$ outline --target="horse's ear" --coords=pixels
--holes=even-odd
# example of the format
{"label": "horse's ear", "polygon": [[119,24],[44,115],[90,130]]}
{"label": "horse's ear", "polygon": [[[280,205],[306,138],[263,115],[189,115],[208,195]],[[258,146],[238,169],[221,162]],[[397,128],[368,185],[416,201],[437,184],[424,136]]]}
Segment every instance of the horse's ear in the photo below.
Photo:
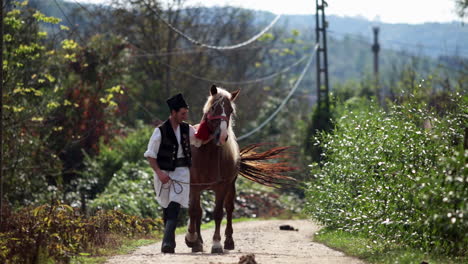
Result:
{"label": "horse's ear", "polygon": [[216,85],[213,84],[211,87],[210,92],[212,96],[217,94],[217,89]]}
{"label": "horse's ear", "polygon": [[231,93],[231,101],[234,101],[237,97],[240,92],[240,89],[237,90]]}

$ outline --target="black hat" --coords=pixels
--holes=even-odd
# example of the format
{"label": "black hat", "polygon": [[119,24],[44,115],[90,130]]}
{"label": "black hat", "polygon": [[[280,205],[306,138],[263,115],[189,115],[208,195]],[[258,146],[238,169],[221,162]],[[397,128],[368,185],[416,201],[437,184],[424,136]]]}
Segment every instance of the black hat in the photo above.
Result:
{"label": "black hat", "polygon": [[188,106],[185,101],[181,93],[178,94],[170,98],[166,101],[168,105],[171,110],[178,110],[181,108],[188,108]]}

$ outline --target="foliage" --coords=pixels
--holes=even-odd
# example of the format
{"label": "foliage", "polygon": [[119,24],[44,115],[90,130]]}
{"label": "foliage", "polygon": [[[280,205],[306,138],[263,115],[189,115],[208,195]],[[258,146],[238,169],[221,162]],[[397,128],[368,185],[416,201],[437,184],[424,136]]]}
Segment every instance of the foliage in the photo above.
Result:
{"label": "foliage", "polygon": [[[301,213],[303,201],[293,193],[288,193],[269,187],[267,187],[251,181],[242,177],[238,177],[236,181],[236,195],[234,203],[234,207],[233,218],[240,218],[244,217],[249,218],[269,218],[273,217],[290,218]],[[215,199],[213,191],[202,191],[201,205],[203,210],[203,216],[202,221],[206,223],[213,220],[213,212],[215,205]]]}
{"label": "foliage", "polygon": [[57,69],[58,75],[58,86],[55,93],[59,101],[48,121],[62,128],[53,132],[53,140],[47,143],[58,153],[63,164],[62,179],[64,199],[70,203],[80,201],[81,197],[74,196],[77,190],[80,179],[80,172],[83,168],[83,160],[85,155],[94,155],[99,152],[99,141],[108,141],[119,134],[122,126],[119,116],[125,114],[126,110],[124,97],[126,88],[121,82],[121,75],[126,72],[125,46],[119,37],[107,38],[97,35],[90,38],[84,47],[73,40],[67,39],[61,41],[61,48],[57,53],[57,61],[65,67]]}
{"label": "foliage", "polygon": [[137,122],[137,128],[126,131],[126,136],[119,137],[107,143],[101,141],[100,148],[100,153],[94,156],[86,155],[85,162],[85,168],[82,173],[78,185],[79,193],[75,194],[78,196],[85,195],[88,211],[92,212],[103,209],[109,210],[118,209],[132,215],[157,218],[161,216],[162,211],[155,199],[155,193],[153,185],[153,171],[143,156],[143,153],[146,148],[154,128],[149,126],[145,126],[141,122]]}
{"label": "foliage", "polygon": [[355,256],[365,260],[367,262],[373,263],[390,264],[399,263],[403,264],[418,263],[438,263],[442,264],[449,263],[466,263],[466,257],[461,257],[445,256],[406,247],[396,243],[392,244],[385,243],[378,239],[371,239],[365,236],[351,233],[340,230],[335,230],[328,228],[324,228],[314,235],[314,240],[324,244],[329,247],[342,251],[348,255]]}
{"label": "foliage", "polygon": [[145,160],[135,163],[124,163],[121,169],[114,174],[105,191],[99,194],[96,198],[90,202],[89,207],[91,211],[95,210],[106,209],[106,210],[117,209],[124,211],[125,213],[142,217],[153,217],[151,218],[161,217],[162,213],[162,210],[155,199],[155,193],[153,183],[153,172],[151,168]]}
{"label": "foliage", "polygon": [[5,186],[6,200],[11,202],[15,207],[19,204],[28,204],[45,200],[54,195],[48,187],[48,183],[59,177],[62,168],[57,153],[44,143],[51,140],[53,130],[58,128],[52,124],[45,128],[47,118],[52,113],[55,102],[53,95],[53,89],[56,84],[56,78],[49,68],[44,67],[51,53],[43,43],[48,34],[40,30],[39,25],[40,20],[46,23],[58,23],[56,19],[46,16],[37,11],[27,8],[27,2],[17,3],[16,8],[9,11],[4,15],[4,31],[3,68],[4,75],[3,106],[2,122],[3,142],[2,156],[3,160],[2,168]]}
{"label": "foliage", "polygon": [[[152,178],[152,173],[147,169],[151,168],[144,161],[143,153],[146,148],[154,128],[142,124],[137,122],[137,128],[126,131],[124,136],[116,138],[106,143],[102,141],[99,147],[100,151],[98,155],[93,156],[89,155],[85,155],[85,169],[81,172],[81,176],[77,184],[78,186],[76,196],[85,196],[87,200],[95,199],[97,195],[103,192],[109,184],[113,185],[112,189],[116,190],[121,187],[125,187],[125,184],[121,185],[124,182],[141,182],[143,185],[139,191],[148,190],[148,186],[143,183],[148,179],[138,179],[138,175]],[[116,205],[121,203],[114,201],[108,201],[105,207],[111,209],[110,204]],[[95,208],[105,200],[101,200],[101,202],[94,203]],[[118,180],[112,177],[117,176]],[[125,193],[123,190],[118,193]],[[106,195],[110,195],[108,190]],[[136,214],[140,216],[146,214]]]}
{"label": "foliage", "polygon": [[414,91],[400,104],[392,105],[388,113],[364,99],[354,100],[345,106],[332,134],[323,133],[316,141],[324,150],[322,163],[311,165],[314,179],[308,183],[306,210],[315,218],[329,227],[345,231],[362,233],[371,238],[382,238],[388,243],[403,243],[427,251],[460,255],[466,254],[468,238],[468,222],[466,218],[468,211],[467,166],[468,151],[463,142],[467,127],[467,96],[457,95],[452,97],[451,106],[443,115],[427,109],[426,105],[416,99],[418,91]]}
{"label": "foliage", "polygon": [[[17,4],[4,16],[5,30],[5,43],[3,67],[4,73],[4,113],[2,122],[4,129],[3,146],[5,173],[5,191],[7,200],[15,207],[28,204],[44,202],[51,198],[62,199],[71,202],[77,198],[67,194],[75,190],[77,171],[82,168],[83,151],[92,155],[98,151],[97,144],[102,138],[107,139],[115,135],[119,124],[116,114],[124,114],[122,98],[125,88],[118,83],[121,74],[126,68],[122,66],[124,61],[122,41],[117,38],[104,39],[98,36],[91,38],[84,47],[71,39],[63,39],[60,46],[55,41],[55,36],[50,37],[51,31],[41,31],[48,26],[57,26],[61,19],[49,17],[29,7],[27,1]],[[68,30],[64,26],[61,32]]]}
{"label": "foliage", "polygon": [[467,15],[468,1],[468,0],[455,0],[457,9],[457,12],[460,17],[463,18]]}
{"label": "foliage", "polygon": [[35,208],[24,208],[8,216],[6,224],[2,226],[0,244],[0,262],[5,263],[37,263],[45,259],[51,259],[59,263],[67,263],[74,256],[94,253],[95,247],[101,246],[107,243],[114,233],[130,237],[138,235],[148,235],[155,231],[160,231],[162,227],[162,220],[143,219],[135,216],[131,216],[118,211],[98,211],[95,216],[87,217],[80,214],[78,210],[67,205],[55,202],[51,204],[45,204]]}

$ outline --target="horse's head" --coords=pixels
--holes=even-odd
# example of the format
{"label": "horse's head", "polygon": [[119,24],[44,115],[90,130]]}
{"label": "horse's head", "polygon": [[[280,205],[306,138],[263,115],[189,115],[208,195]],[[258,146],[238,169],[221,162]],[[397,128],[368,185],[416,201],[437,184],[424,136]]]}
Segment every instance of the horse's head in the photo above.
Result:
{"label": "horse's head", "polygon": [[225,144],[228,138],[229,133],[227,132],[232,128],[232,124],[231,117],[235,112],[235,108],[234,101],[237,97],[240,91],[240,90],[235,91],[231,93],[221,88],[218,88],[213,84],[210,90],[210,96],[207,102],[204,107],[204,120],[207,124],[209,129],[213,133],[215,142],[219,147]]}

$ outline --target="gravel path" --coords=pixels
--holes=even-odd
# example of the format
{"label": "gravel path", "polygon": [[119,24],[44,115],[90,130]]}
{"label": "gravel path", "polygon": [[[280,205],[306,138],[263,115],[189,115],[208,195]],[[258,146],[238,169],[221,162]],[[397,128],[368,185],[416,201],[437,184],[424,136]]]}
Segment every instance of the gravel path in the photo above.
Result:
{"label": "gravel path", "polygon": [[[307,220],[267,220],[263,221],[258,221],[240,222],[233,225],[234,232],[235,250],[227,251],[223,254],[211,254],[211,246],[214,229],[203,230],[202,235],[205,241],[203,253],[191,253],[191,249],[186,246],[184,240],[185,234],[176,236],[176,241],[177,245],[175,254],[161,254],[160,250],[161,246],[161,242],[154,244],[141,247],[135,251],[128,255],[124,255],[114,256],[106,262],[110,264],[153,263],[188,264],[213,264],[228,263],[233,264],[239,262],[240,257],[249,254],[254,254],[256,263],[278,264],[317,263],[325,264],[330,263],[344,263],[349,264],[366,263],[361,260],[347,256],[341,252],[329,248],[321,244],[317,243],[311,241],[313,234],[319,230],[319,226]],[[279,230],[279,225],[289,224],[300,231],[287,231]],[[224,226],[222,226],[221,232],[223,239],[221,242],[224,243]]]}

